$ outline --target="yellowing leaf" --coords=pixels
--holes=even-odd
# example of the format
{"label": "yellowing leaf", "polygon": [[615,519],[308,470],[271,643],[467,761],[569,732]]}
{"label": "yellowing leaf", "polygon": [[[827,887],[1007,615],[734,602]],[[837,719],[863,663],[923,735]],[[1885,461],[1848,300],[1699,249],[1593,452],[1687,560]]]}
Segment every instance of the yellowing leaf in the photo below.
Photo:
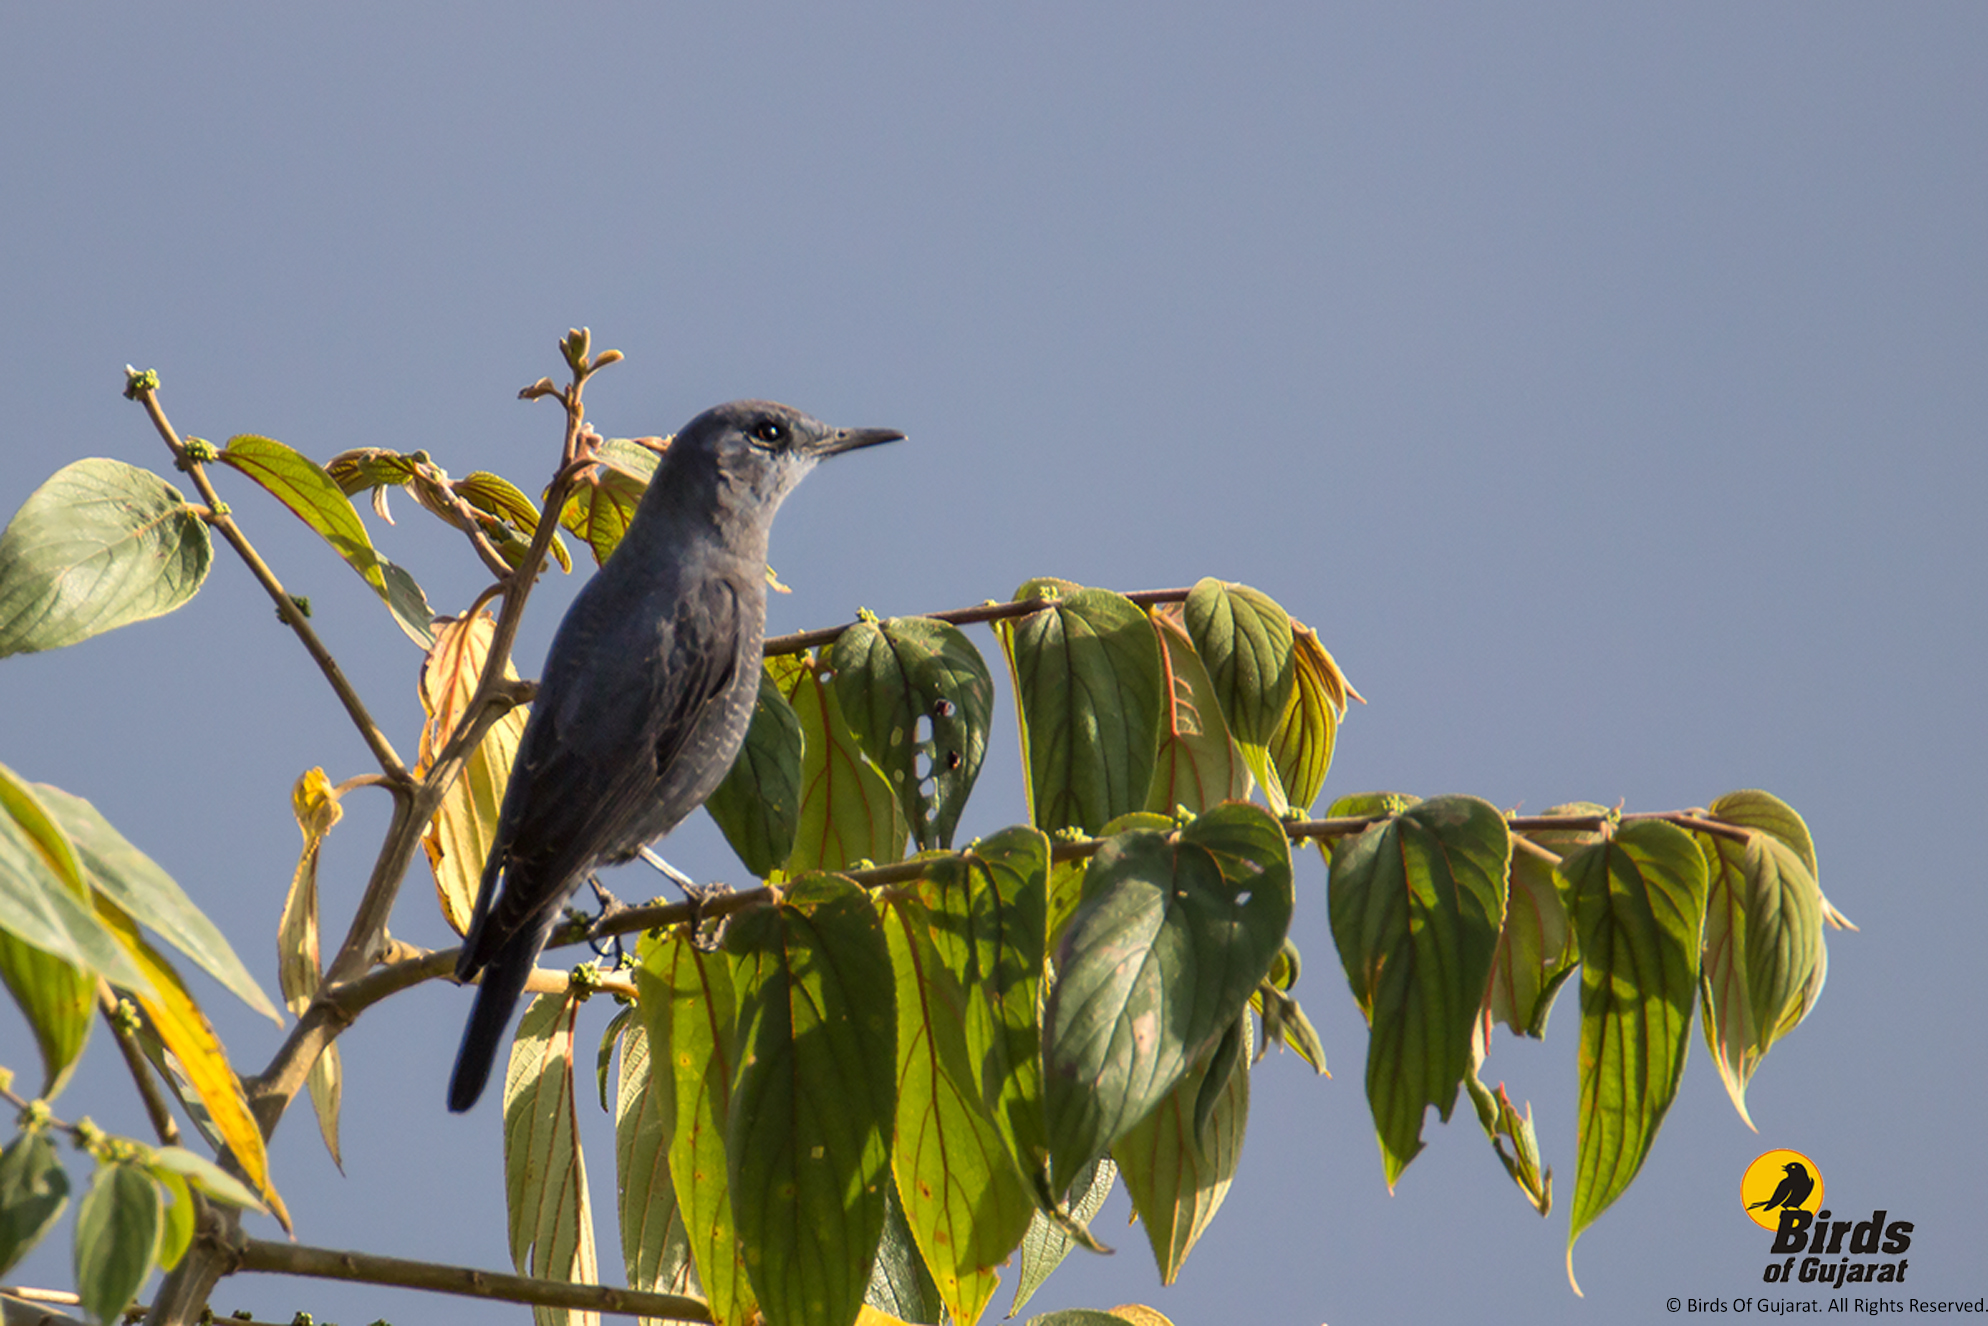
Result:
{"label": "yellowing leaf", "polygon": [[[315,767],[299,777],[293,788],[293,810],[305,840],[281,916],[278,937],[279,983],[287,1007],[300,1019],[318,994],[322,973],[317,886],[318,861],[323,840],[343,814],[324,769]],[[342,1169],[339,1141],[339,1115],[342,1090],[342,1063],[336,1042],[328,1044],[310,1070],[308,1085],[322,1136],[335,1165]]]}
{"label": "yellowing leaf", "polygon": [[[493,841],[504,791],[529,712],[521,705],[500,717],[465,763],[463,770],[446,794],[422,841],[436,881],[438,899],[445,918],[459,935],[467,931],[481,875]],[[458,617],[442,623],[420,676],[420,695],[428,717],[421,736],[417,774],[424,774],[450,738],[476,690],[494,632],[494,621],[485,613],[472,618]],[[507,662],[504,677],[514,680],[517,675]]]}

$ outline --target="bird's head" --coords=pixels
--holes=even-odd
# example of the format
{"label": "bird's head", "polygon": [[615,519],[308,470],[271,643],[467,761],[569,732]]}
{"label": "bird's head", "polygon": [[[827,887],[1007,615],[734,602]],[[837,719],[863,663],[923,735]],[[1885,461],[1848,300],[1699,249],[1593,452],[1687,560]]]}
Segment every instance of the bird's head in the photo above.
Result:
{"label": "bird's head", "polygon": [[822,458],[903,438],[901,433],[884,429],[837,429],[791,407],[768,401],[736,401],[706,411],[686,425],[669,447],[672,455],[682,452],[681,462],[707,456],[717,480],[719,502],[730,509],[750,508],[763,521],[768,521],[782,500]]}

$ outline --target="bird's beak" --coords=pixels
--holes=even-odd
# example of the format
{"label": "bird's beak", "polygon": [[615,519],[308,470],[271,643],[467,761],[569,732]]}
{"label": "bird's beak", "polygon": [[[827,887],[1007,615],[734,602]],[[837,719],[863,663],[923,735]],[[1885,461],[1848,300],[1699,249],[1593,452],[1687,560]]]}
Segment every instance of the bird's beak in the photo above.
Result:
{"label": "bird's beak", "polygon": [[842,429],[831,433],[810,450],[815,457],[824,457],[903,439],[904,435],[899,431],[884,429]]}

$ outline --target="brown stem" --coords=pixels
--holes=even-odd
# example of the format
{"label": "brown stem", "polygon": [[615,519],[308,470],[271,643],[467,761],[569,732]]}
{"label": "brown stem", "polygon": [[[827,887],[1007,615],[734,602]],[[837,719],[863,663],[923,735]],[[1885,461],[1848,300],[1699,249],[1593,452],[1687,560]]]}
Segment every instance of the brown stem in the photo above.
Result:
{"label": "brown stem", "polygon": [[129,1029],[120,1018],[118,1000],[105,981],[98,981],[99,1009],[117,1044],[135,1085],[155,1134],[163,1145],[177,1145],[181,1139],[177,1124],[152,1072],[151,1064]]}
{"label": "brown stem", "polygon": [[[921,614],[925,618],[961,625],[993,621],[1027,615],[1052,605],[1058,600],[1040,597],[1024,600],[987,603],[971,607]],[[858,623],[851,622],[840,626],[780,636],[766,641],[764,651],[768,656],[795,653],[832,642]],[[1183,601],[1190,595],[1191,590],[1183,588],[1131,592],[1122,596],[1140,606]]]}
{"label": "brown stem", "polygon": [[689,1297],[513,1275],[476,1269],[270,1241],[249,1239],[238,1248],[238,1269],[387,1285],[492,1300],[693,1322],[710,1322],[707,1304]]}

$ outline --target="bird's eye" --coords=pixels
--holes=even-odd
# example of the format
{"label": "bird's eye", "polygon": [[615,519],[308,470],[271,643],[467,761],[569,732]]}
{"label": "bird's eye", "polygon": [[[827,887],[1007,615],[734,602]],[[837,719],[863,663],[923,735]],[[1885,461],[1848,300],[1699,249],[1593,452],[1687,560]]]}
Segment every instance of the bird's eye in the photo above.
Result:
{"label": "bird's eye", "polygon": [[773,420],[761,420],[751,430],[752,437],[762,444],[777,445],[787,440],[788,430],[785,425]]}

